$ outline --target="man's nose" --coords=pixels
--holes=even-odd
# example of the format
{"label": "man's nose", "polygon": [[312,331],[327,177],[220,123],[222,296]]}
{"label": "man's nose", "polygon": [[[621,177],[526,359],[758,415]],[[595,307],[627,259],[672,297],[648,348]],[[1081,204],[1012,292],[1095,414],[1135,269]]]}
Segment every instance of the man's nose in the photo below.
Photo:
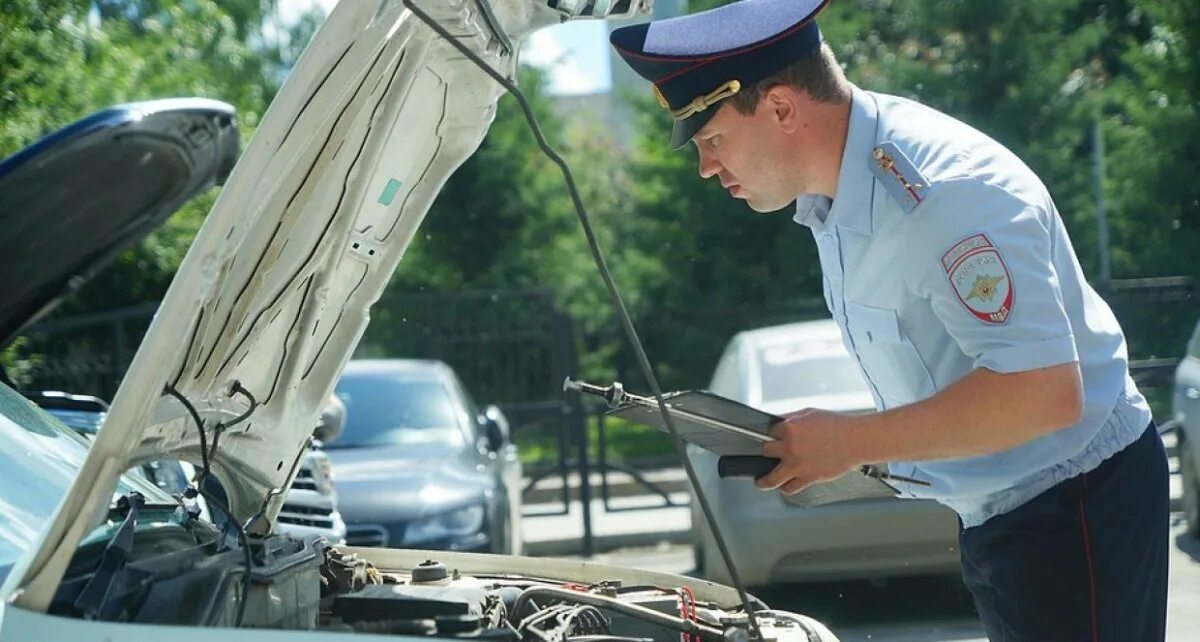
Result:
{"label": "man's nose", "polygon": [[717,175],[721,171],[721,166],[712,155],[700,148],[699,153],[699,173],[701,177],[706,179]]}

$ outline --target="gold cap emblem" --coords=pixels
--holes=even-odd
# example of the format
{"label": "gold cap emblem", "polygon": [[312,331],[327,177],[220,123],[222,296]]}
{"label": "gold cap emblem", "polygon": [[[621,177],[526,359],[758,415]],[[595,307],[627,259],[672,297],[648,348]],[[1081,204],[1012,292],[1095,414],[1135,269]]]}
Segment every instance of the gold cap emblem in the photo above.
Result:
{"label": "gold cap emblem", "polygon": [[652,92],[658,103],[663,109],[670,109],[670,105],[658,86],[656,84],[652,84]]}
{"label": "gold cap emblem", "polygon": [[652,85],[654,94],[661,107],[670,111],[672,117],[677,120],[682,120],[706,110],[719,101],[737,94],[741,88],[741,83],[737,80],[730,80],[723,84],[712,92],[695,98],[687,105],[679,109],[672,110],[668,102],[657,85]]}

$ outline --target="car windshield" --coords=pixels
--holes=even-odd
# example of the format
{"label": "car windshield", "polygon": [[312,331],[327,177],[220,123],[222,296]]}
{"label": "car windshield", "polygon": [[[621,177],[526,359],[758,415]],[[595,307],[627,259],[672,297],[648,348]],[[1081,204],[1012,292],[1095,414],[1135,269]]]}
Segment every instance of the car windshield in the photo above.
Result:
{"label": "car windshield", "polygon": [[[87,454],[88,441],[7,386],[0,384],[0,583],[23,553],[35,547],[82,465]],[[168,503],[173,499],[145,481],[126,474],[122,479],[116,492],[120,495],[135,491],[143,494],[149,502]]]}
{"label": "car windshield", "polygon": [[465,441],[458,419],[458,413],[445,385],[441,381],[406,378],[402,376],[382,374],[371,376],[344,376],[337,386],[337,394],[346,406],[346,422],[344,432],[328,446],[338,448],[383,445],[406,445],[431,444],[462,445]]}
{"label": "car windshield", "polygon": [[759,351],[758,358],[763,403],[815,396],[866,393],[868,389],[858,366],[846,351],[839,339],[784,345],[768,346]]}

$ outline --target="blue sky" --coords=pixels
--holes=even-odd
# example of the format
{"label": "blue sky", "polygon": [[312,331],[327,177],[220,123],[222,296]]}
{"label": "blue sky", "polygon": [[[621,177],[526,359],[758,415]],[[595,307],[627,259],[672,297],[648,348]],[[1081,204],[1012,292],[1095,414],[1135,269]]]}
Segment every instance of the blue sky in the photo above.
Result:
{"label": "blue sky", "polygon": [[[609,65],[606,22],[602,21],[583,21],[551,27],[533,34],[525,43],[522,50],[522,61],[545,69],[550,73],[550,91],[555,94],[572,95],[605,92],[611,87],[611,73]],[[280,19],[285,23],[295,19],[298,14],[314,4],[321,5],[328,13],[338,0],[280,0]]]}

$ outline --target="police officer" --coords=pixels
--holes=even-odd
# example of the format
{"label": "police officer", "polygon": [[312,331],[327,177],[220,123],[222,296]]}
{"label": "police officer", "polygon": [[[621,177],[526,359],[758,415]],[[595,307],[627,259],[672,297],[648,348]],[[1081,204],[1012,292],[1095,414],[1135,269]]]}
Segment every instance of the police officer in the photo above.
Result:
{"label": "police officer", "polygon": [[796,202],[794,220],[810,229],[819,249],[825,298],[874,395],[879,412],[858,416],[805,408],[773,428],[778,440],[763,447],[763,454],[782,461],[756,484],[790,494],[868,463],[888,462],[892,471],[929,483],[900,485],[904,496],[934,498],[959,514],[962,572],[991,641],[1147,641],[1164,639],[1167,571],[1168,473],[1164,451],[1145,400],[1129,375],[1125,339],[1112,312],[1086,281],[1058,212],[1045,186],[1023,162],[993,139],[950,117],[909,100],[862,90],[846,82],[814,19],[826,3],[818,0],[745,0],[702,13],[616,29],[611,42],[633,69],[652,83],[655,97],[674,120],[671,146],[696,145],[701,177],[714,179],[757,212],[772,212]]}

